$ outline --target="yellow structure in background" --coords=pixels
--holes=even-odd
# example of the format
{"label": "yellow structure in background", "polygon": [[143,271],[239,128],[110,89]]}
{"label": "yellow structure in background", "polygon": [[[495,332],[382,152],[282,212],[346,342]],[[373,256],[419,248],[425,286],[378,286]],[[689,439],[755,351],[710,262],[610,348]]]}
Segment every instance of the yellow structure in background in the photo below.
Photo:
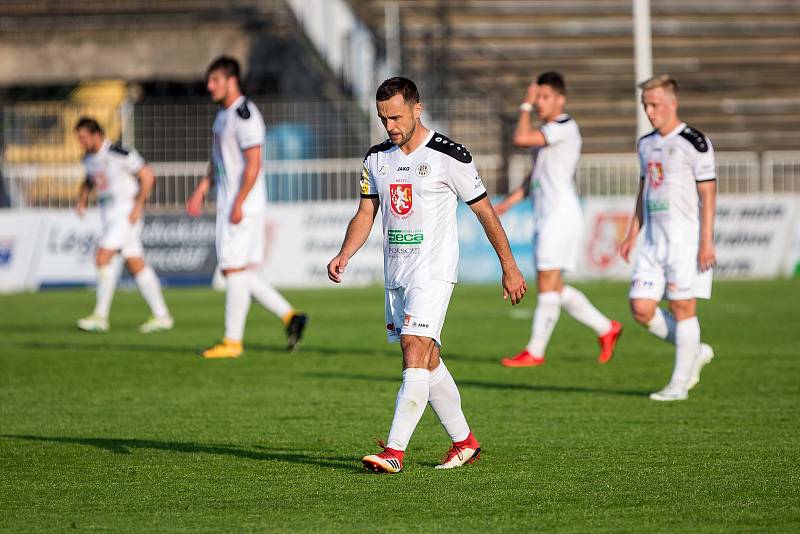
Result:
{"label": "yellow structure in background", "polygon": [[4,125],[6,144],[3,154],[3,165],[27,167],[33,176],[26,181],[24,195],[27,205],[35,206],[72,199],[77,194],[77,185],[82,178],[68,175],[63,166],[78,164],[83,154],[75,138],[74,127],[80,117],[89,116],[97,120],[104,129],[108,138],[114,140],[120,140],[123,127],[120,110],[128,95],[128,87],[125,82],[118,80],[83,82],[71,92],[68,100],[59,102],[22,103],[7,107],[4,113]]}

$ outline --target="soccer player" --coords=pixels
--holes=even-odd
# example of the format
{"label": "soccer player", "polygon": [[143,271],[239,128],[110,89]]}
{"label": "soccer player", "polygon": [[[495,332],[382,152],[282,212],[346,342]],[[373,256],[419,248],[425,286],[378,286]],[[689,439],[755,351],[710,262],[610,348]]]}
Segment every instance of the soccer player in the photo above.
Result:
{"label": "soccer player", "polygon": [[[710,346],[701,342],[700,327],[696,312],[696,298],[710,298],[715,254],[713,233],[716,199],[716,178],[714,153],[710,140],[698,130],[688,126],[678,118],[678,83],[666,74],[641,82],[643,108],[655,130],[639,139],[638,152],[641,169],[641,181],[634,213],[626,236],[620,246],[620,254],[627,262],[641,229],[645,226],[645,238],[635,263],[629,295],[633,317],[654,335],[675,345],[675,363],[671,379],[665,388],[650,395],[651,399],[659,401],[676,401],[688,398],[688,391],[698,383],[702,367],[712,360],[714,353]],[[669,312],[660,308],[659,303],[666,296]]]}
{"label": "soccer player", "polygon": [[190,216],[200,216],[205,196],[214,181],[216,185],[216,246],[218,265],[226,280],[225,327],[223,340],[202,352],[204,358],[235,358],[242,354],[245,324],[252,297],[282,320],[286,330],[288,351],[297,348],[308,320],[306,315],[298,312],[269,284],[258,276],[253,268],[262,260],[263,250],[264,218],[266,207],[266,189],[262,165],[265,125],[259,109],[242,94],[240,87],[240,69],[237,60],[223,55],[212,62],[206,72],[207,89],[213,101],[220,106],[213,125],[213,154],[208,173],[198,184],[185,205]]}
{"label": "soccer player", "polygon": [[95,258],[97,268],[96,303],[93,313],[89,316],[78,320],[77,325],[80,330],[95,332],[106,332],[109,328],[109,312],[122,265],[111,260],[120,252],[153,314],[140,328],[141,333],[149,333],[171,329],[174,323],[163,297],[159,280],[155,272],[144,260],[141,240],[144,206],[155,181],[153,172],[136,150],[112,143],[105,137],[104,130],[94,118],[84,117],[77,122],[75,130],[78,141],[85,152],[82,162],[85,168],[86,178],[81,186],[76,208],[78,214],[82,216],[87,208],[91,190],[96,190],[102,223],[102,231]]}
{"label": "soccer player", "polygon": [[462,412],[459,391],[440,355],[440,335],[457,274],[458,246],[456,211],[458,198],[466,201],[482,225],[500,260],[504,295],[514,304],[520,301],[526,291],[525,281],[514,260],[504,231],[488,200],[486,191],[468,150],[441,134],[425,127],[421,121],[422,106],[416,85],[410,79],[395,77],[382,82],[376,93],[377,112],[389,136],[388,140],[371,148],[365,157],[361,181],[361,200],[356,214],[350,222],[340,251],[327,266],[329,279],[339,284],[349,260],[367,240],[378,210],[383,214],[386,331],[389,343],[400,341],[403,357],[402,383],[397,397],[392,425],[383,452],[362,458],[365,468],[384,473],[396,473],[402,469],[404,452],[428,402],[453,442],[439,467],[448,470],[478,460],[481,449]]}
{"label": "soccer player", "polygon": [[[562,272],[575,269],[581,238],[583,220],[581,206],[573,184],[582,144],[582,138],[576,121],[563,111],[566,101],[565,83],[561,73],[550,71],[542,74],[528,87],[520,112],[514,136],[514,146],[531,148],[533,170],[523,183],[494,208],[500,216],[528,195],[532,195],[534,207],[534,261],[537,274],[538,297],[533,319],[531,336],[525,349],[512,358],[503,358],[500,363],[508,367],[526,367],[544,364],[547,345],[559,317],[561,308],[577,320],[596,332],[600,346],[599,363],[606,363],[612,358],[614,349],[622,330],[621,324],[608,318],[595,308],[581,291],[564,283]],[[532,127],[530,114],[534,108],[542,124],[539,128]]]}

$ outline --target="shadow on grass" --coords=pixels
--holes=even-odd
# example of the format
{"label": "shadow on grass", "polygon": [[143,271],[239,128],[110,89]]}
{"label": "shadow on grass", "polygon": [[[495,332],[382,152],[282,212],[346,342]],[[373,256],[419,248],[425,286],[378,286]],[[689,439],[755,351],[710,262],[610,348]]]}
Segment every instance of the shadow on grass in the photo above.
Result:
{"label": "shadow on grass", "polygon": [[[457,385],[468,388],[472,387],[483,389],[512,390],[534,392],[546,392],[591,394],[612,395],[636,397],[647,397],[651,391],[635,390],[622,390],[576,386],[565,386],[507,383],[470,380],[457,380]],[[388,377],[384,376],[374,376],[340,373],[306,373],[305,376],[316,378],[391,382],[399,385],[401,381],[399,376]]]}
{"label": "shadow on grass", "polygon": [[29,441],[90,446],[105,450],[115,454],[132,454],[132,449],[147,449],[179,453],[202,454],[212,454],[259,461],[276,461],[312,465],[356,472],[363,472],[357,457],[327,457],[323,458],[289,449],[274,449],[254,444],[255,451],[234,445],[210,445],[191,442],[177,442],[150,440],[109,438],[53,437],[29,435],[0,435],[1,438]]}

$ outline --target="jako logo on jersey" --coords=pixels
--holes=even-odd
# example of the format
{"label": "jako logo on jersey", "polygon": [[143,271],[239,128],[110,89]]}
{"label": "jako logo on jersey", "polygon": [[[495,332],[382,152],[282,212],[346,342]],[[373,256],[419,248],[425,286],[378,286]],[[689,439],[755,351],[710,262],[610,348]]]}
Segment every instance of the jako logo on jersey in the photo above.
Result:
{"label": "jako logo on jersey", "polygon": [[401,166],[397,168],[397,171],[403,172],[404,171],[410,171],[410,167],[406,166]]}
{"label": "jako logo on jersey", "polygon": [[661,162],[654,162],[650,161],[647,166],[648,170],[647,172],[649,181],[652,187],[658,187],[663,183],[664,179],[664,175],[663,166]]}
{"label": "jako logo on jersey", "polygon": [[424,238],[423,233],[419,231],[388,230],[388,242],[392,245],[412,245],[421,244]]}
{"label": "jako logo on jersey", "polygon": [[401,216],[408,214],[411,210],[413,201],[412,196],[412,184],[390,184],[390,202],[392,211]]}

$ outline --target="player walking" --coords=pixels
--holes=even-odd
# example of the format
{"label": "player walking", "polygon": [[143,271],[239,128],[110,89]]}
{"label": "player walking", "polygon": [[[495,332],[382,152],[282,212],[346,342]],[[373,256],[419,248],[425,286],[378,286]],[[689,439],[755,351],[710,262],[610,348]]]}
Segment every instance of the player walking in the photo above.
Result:
{"label": "player walking", "polygon": [[[537,276],[538,298],[533,320],[531,336],[526,348],[514,357],[501,359],[501,363],[508,367],[523,367],[543,365],[546,348],[562,308],[578,321],[593,329],[598,336],[600,347],[599,363],[606,363],[612,358],[614,349],[622,330],[621,323],[609,319],[594,307],[585,295],[575,288],[564,284],[562,272],[575,269],[581,238],[583,219],[581,206],[573,183],[582,145],[582,138],[576,121],[563,111],[566,100],[565,85],[562,75],[553,71],[543,73],[529,87],[522,105],[514,136],[514,145],[532,149],[533,171],[521,185],[494,208],[500,216],[528,195],[532,195],[534,206],[534,259]],[[534,108],[543,125],[537,129],[531,126],[530,112]]]}
{"label": "player walking", "polygon": [[96,255],[97,279],[95,309],[90,316],[78,320],[77,327],[83,331],[104,332],[109,329],[109,312],[122,265],[112,260],[116,254],[120,253],[153,314],[140,328],[141,333],[149,333],[171,329],[174,323],[163,297],[159,280],[153,269],[145,262],[141,240],[144,205],[154,184],[155,178],[153,172],[136,150],[112,143],[105,137],[104,130],[94,118],[84,117],[77,122],[75,130],[78,141],[85,152],[82,162],[86,173],[86,178],[80,189],[76,210],[82,216],[88,205],[90,192],[96,189],[102,222],[102,231]]}
{"label": "player walking", "polygon": [[216,185],[216,244],[218,265],[226,279],[225,330],[223,341],[201,352],[205,358],[236,358],[243,352],[243,337],[251,296],[282,320],[286,330],[289,350],[294,350],[300,341],[308,319],[305,314],[299,313],[269,284],[257,276],[252,268],[263,259],[264,216],[266,208],[266,189],[262,164],[265,125],[258,108],[242,94],[239,83],[240,71],[238,61],[223,55],[211,63],[206,72],[207,88],[214,102],[220,105],[213,127],[213,155],[208,174],[201,180],[187,202],[186,209],[190,215],[197,216],[201,214],[204,199],[213,181]]}
{"label": "player walking", "polygon": [[505,233],[492,208],[470,153],[463,146],[424,126],[420,120],[422,109],[417,88],[410,79],[395,77],[384,81],[377,90],[376,99],[378,114],[389,136],[388,140],[371,148],[366,155],[361,180],[361,199],[357,213],[350,222],[339,254],[328,263],[328,277],[339,284],[349,260],[367,240],[377,212],[381,210],[384,235],[385,308],[388,342],[400,342],[403,355],[403,380],[397,398],[393,420],[383,452],[363,457],[363,466],[377,472],[396,473],[402,469],[404,452],[428,402],[453,442],[438,468],[449,469],[473,462],[480,456],[480,446],[462,413],[459,390],[440,356],[440,336],[449,302],[456,280],[458,257],[456,210],[458,198],[466,201],[481,223],[500,260],[504,293],[515,304],[521,300],[526,290],[525,282],[511,253]]}
{"label": "player walking", "polygon": [[[676,345],[674,369],[669,383],[665,388],[650,395],[651,399],[661,401],[685,400],[689,391],[698,383],[702,367],[711,361],[714,354],[711,346],[700,342],[700,327],[696,312],[696,298],[710,299],[713,267],[716,263],[713,234],[716,199],[716,179],[714,153],[710,140],[699,131],[686,125],[678,117],[677,81],[662,74],[641,83],[643,107],[655,130],[639,139],[638,152],[641,168],[641,181],[634,214],[628,232],[620,247],[621,256],[628,261],[641,227],[645,226],[645,239],[635,263],[629,296],[633,317],[656,336]],[[657,305],[665,295],[668,301],[669,312]]]}

